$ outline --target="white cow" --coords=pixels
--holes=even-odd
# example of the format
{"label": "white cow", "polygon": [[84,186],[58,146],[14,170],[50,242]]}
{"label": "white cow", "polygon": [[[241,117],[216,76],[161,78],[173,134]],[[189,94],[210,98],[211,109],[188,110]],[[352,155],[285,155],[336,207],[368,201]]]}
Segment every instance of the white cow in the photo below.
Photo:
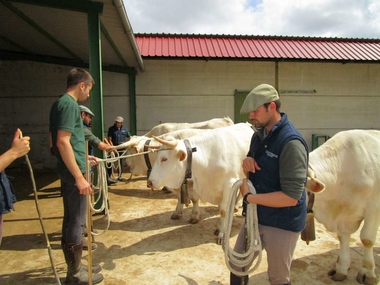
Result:
{"label": "white cow", "polygon": [[373,251],[373,247],[376,240],[376,236],[380,221],[380,132],[373,130],[351,130],[338,133],[322,145],[310,153],[307,185],[306,189],[311,192],[316,193],[313,210],[316,219],[325,226],[328,231],[336,232],[340,243],[339,257],[335,266],[329,273],[333,280],[340,281],[346,279],[350,263],[350,252],[349,243],[351,234],[357,231],[363,221],[363,226],[359,234],[363,245],[363,257],[361,267],[356,278],[357,282],[364,284],[377,284]]}
{"label": "white cow", "polygon": [[[192,154],[192,162],[191,167],[193,184],[193,188],[189,193],[189,197],[220,206],[220,218],[218,228],[215,232],[218,237],[219,243],[225,230],[225,218],[229,194],[233,185],[237,180],[245,177],[242,167],[242,162],[248,151],[253,131],[250,124],[246,123],[240,123],[227,127],[214,129],[202,134],[192,137],[188,139],[191,147],[197,149]],[[163,186],[167,186],[173,188],[179,188],[184,180],[188,161],[188,155],[184,140],[180,140],[173,142],[159,141],[171,148],[159,151],[147,184],[153,188],[159,188]]]}
{"label": "white cow", "polygon": [[157,136],[170,132],[171,132],[182,129],[190,129],[188,128],[197,129],[213,129],[232,125],[235,123],[228,117],[223,117],[225,118],[216,118],[209,120],[200,122],[192,123],[163,123],[158,125],[154,127],[147,133],[144,136],[148,137]]}
{"label": "white cow", "polygon": [[[156,159],[157,152],[149,152],[148,154],[142,155],[130,156],[126,158],[126,163],[130,168],[130,172],[134,175],[147,175],[148,170],[148,166],[145,160],[147,155],[149,162],[151,167],[154,163]],[[144,152],[144,147],[150,139],[149,146],[161,146],[161,144],[152,138],[147,137],[143,136],[133,136],[127,143],[123,144],[126,147],[130,147],[126,153],[127,155],[131,155]],[[209,131],[208,129],[185,129],[172,132],[159,136],[159,138],[166,140],[181,139],[185,139]],[[170,189],[177,195],[178,202],[175,210],[171,217],[173,220],[181,218],[183,213],[183,205],[181,202],[180,189]],[[199,200],[192,199],[193,206],[191,218],[190,218],[189,222],[193,224],[199,222]]]}

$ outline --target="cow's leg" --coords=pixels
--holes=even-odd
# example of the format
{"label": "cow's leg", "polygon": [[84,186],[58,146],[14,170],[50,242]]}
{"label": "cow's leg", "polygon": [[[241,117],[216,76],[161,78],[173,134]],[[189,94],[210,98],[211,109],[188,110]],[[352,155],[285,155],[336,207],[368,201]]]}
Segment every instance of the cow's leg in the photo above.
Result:
{"label": "cow's leg", "polygon": [[363,253],[362,266],[360,270],[357,275],[356,279],[360,284],[364,284],[369,285],[377,284],[377,278],[375,274],[375,263],[373,253],[373,247],[376,240],[377,229],[379,226],[379,220],[377,217],[380,215],[374,215],[371,212],[371,217],[366,216],[364,222],[363,227],[361,231],[360,236],[363,246]]}
{"label": "cow's leg", "polygon": [[196,190],[194,188],[194,184],[192,179],[188,180],[188,195],[191,200],[193,204],[193,207],[190,220],[189,221],[190,224],[197,224],[200,220],[200,214],[199,203],[200,197]]}
{"label": "cow's leg", "polygon": [[228,203],[230,199],[231,190],[232,186],[236,180],[232,179],[229,183],[228,185],[224,185],[223,190],[223,192],[222,201],[219,207],[220,215],[219,224],[218,222],[218,227],[214,232],[214,234],[218,236],[217,240],[217,244],[221,244],[223,236],[226,231],[226,218],[228,206]]}
{"label": "cow's leg", "polygon": [[195,224],[199,222],[200,220],[200,214],[199,203],[199,199],[191,198],[192,204],[193,202],[193,207],[191,217],[189,221],[190,224]]}
{"label": "cow's leg", "polygon": [[330,270],[328,273],[332,280],[337,281],[341,281],[346,279],[347,277],[348,271],[350,264],[350,251],[349,244],[350,234],[345,232],[338,232],[337,235],[339,240],[340,246],[338,259],[335,266],[335,269]]}
{"label": "cow's leg", "polygon": [[181,204],[181,196],[180,189],[173,189],[173,192],[176,194],[177,198],[177,205],[175,210],[171,217],[172,220],[176,220],[181,218],[183,214],[183,204]]}

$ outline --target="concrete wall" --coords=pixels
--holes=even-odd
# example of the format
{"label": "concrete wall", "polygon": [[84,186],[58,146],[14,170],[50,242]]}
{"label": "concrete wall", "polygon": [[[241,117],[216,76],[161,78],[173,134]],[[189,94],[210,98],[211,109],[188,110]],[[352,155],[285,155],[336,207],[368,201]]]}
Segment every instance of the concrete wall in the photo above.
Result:
{"label": "concrete wall", "polygon": [[[42,164],[44,167],[55,168],[56,159],[49,154],[48,145],[49,114],[52,103],[66,90],[66,78],[69,71],[72,67],[44,64],[32,62],[12,61],[0,61],[0,98],[1,102],[0,107],[1,120],[0,131],[0,138],[2,142],[0,146],[0,153],[6,151],[11,145],[13,135],[16,129],[20,128],[23,134],[31,137],[31,149],[29,157],[33,164]],[[114,122],[115,116],[120,115],[124,118],[124,124],[129,128],[129,113],[128,76],[124,74],[103,72],[104,118],[104,129],[106,134],[108,129]],[[90,98],[81,104],[90,106]],[[19,158],[13,165],[19,165],[23,160]]]}
{"label": "concrete wall", "polygon": [[273,83],[275,76],[275,64],[267,62],[216,61],[163,60],[145,60],[146,71],[137,76],[137,128],[141,135],[150,130],[153,126],[165,122],[195,122],[207,120],[211,118],[229,116],[232,120],[234,117],[234,89],[250,90],[262,82]]}
{"label": "concrete wall", "polygon": [[[218,117],[228,116],[234,119],[234,90],[250,90],[262,83],[267,83],[275,86],[276,66],[273,62],[227,61],[154,60],[145,60],[146,72],[137,76],[138,109],[137,114],[138,130],[142,133],[147,132],[153,126],[162,122],[193,122]],[[287,113],[291,120],[300,131],[311,147],[312,134],[325,135],[331,136],[339,131],[358,128],[363,129],[380,129],[380,64],[359,64],[280,62],[278,66],[278,83],[282,104],[282,111]],[[308,93],[315,89],[315,93]]]}
{"label": "concrete wall", "polygon": [[[157,124],[165,122],[197,122],[217,117],[228,116],[234,120],[234,90],[251,90],[260,83],[276,84],[276,64],[272,62],[170,60],[144,60],[146,71],[136,76],[137,134],[144,134]],[[278,80],[283,112],[288,113],[289,117],[311,146],[311,137],[313,133],[332,136],[338,131],[352,129],[380,129],[379,107],[380,103],[380,64],[302,63],[278,63]],[[51,105],[57,98],[59,94],[65,91],[67,73],[71,68],[67,67],[29,62],[1,61],[0,66],[0,109],[1,115],[0,138],[3,142],[0,146],[0,154],[10,146],[14,131],[18,126],[27,135],[32,136],[32,149],[29,155],[32,162],[51,168],[55,167],[55,159],[48,153],[48,118]],[[104,131],[113,124],[115,116],[120,115],[124,117],[124,125],[129,129],[129,109],[128,76],[123,74],[104,72],[103,76],[104,100]],[[85,105],[90,106],[90,99],[86,100]],[[316,89],[315,93],[303,92]]]}

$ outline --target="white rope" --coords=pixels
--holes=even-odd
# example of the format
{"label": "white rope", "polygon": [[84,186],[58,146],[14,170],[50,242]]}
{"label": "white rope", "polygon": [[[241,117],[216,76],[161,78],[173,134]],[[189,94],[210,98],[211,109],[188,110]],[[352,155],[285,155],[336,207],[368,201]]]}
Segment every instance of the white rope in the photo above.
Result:
{"label": "white rope", "polygon": [[[222,245],[225,256],[225,261],[228,268],[232,273],[238,276],[243,276],[248,275],[257,269],[261,261],[262,255],[262,249],[258,227],[257,210],[256,204],[248,204],[245,218],[246,246],[244,253],[239,253],[233,250],[230,245],[230,241],[232,225],[237,196],[239,188],[242,185],[243,179],[237,181],[233,184],[228,203],[228,207],[226,214],[226,231],[222,238]],[[256,193],[255,189],[250,181],[248,180],[249,191],[254,194]],[[251,267],[256,258],[258,258],[254,266]],[[239,271],[235,269],[235,268],[242,269]]]}
{"label": "white rope", "polygon": [[[104,211],[106,216],[107,224],[106,228],[100,232],[91,232],[94,236],[98,236],[104,234],[109,228],[110,224],[110,220],[108,207],[108,189],[107,180],[106,161],[101,161],[96,165],[97,173],[97,183],[93,185],[94,194],[97,193],[97,197],[90,205],[92,211],[96,213],[100,213]],[[101,202],[100,208],[96,209],[94,206]],[[87,224],[87,227],[91,226]]]}
{"label": "white rope", "polygon": [[[97,159],[98,164],[96,165],[97,173],[97,179],[96,184],[93,185],[94,193],[98,193],[96,200],[90,204],[91,210],[96,213],[100,213],[104,211],[106,216],[107,222],[106,228],[100,232],[92,232],[93,236],[98,236],[103,234],[109,229],[110,223],[109,211],[108,198],[108,186],[107,181],[108,179],[107,168],[117,169],[114,166],[116,162],[118,166],[120,172],[121,170],[120,160],[124,158],[141,155],[148,153],[158,151],[156,150],[152,150],[144,152],[133,154],[128,155],[124,154],[128,151],[128,148],[121,152],[104,152],[103,154],[105,158],[102,159],[98,158]],[[96,209],[95,210],[95,206],[100,202],[100,208]],[[86,226],[89,227],[88,223]],[[87,162],[90,164],[90,161]],[[91,165],[88,166],[91,168]]]}

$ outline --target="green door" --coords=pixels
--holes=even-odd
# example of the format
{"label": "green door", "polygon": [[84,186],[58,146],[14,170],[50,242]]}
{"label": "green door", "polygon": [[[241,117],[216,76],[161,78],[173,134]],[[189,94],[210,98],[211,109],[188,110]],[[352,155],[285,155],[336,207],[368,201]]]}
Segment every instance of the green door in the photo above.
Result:
{"label": "green door", "polygon": [[245,122],[249,122],[250,124],[250,120],[248,118],[248,114],[240,114],[240,110],[242,105],[244,101],[246,96],[248,95],[250,91],[239,90],[235,90],[234,99],[234,111],[235,115],[234,120],[235,123]]}

